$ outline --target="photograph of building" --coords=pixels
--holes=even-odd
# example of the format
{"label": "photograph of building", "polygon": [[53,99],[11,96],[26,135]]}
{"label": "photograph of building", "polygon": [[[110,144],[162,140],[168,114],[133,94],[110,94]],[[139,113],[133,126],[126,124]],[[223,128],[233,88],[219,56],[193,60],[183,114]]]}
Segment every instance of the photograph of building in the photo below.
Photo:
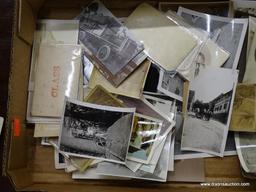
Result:
{"label": "photograph of building", "polygon": [[163,93],[180,101],[184,100],[183,99],[183,85],[185,80],[182,77],[182,76],[177,73],[170,72],[162,69],[160,72],[160,76],[157,90]]}
{"label": "photograph of building", "polygon": [[190,150],[209,153],[215,155],[222,156],[224,152],[229,126],[229,122],[231,115],[231,108],[234,97],[234,87],[237,81],[238,73],[228,69],[213,67],[200,67],[198,76],[190,82],[187,110],[188,108],[188,114],[184,121],[182,137],[182,141],[181,150]]}

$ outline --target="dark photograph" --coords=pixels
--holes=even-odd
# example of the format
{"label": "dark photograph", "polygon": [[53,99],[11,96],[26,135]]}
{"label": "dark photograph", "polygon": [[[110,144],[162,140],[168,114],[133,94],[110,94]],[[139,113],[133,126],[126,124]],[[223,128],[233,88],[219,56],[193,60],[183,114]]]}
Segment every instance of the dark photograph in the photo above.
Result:
{"label": "dark photograph", "polygon": [[133,108],[129,108],[111,107],[100,105],[85,103],[68,99],[67,98],[64,114],[61,133],[59,143],[60,150],[74,156],[84,157],[98,159],[103,159],[107,161],[112,161],[122,163],[124,163],[126,159],[132,128],[135,109]]}

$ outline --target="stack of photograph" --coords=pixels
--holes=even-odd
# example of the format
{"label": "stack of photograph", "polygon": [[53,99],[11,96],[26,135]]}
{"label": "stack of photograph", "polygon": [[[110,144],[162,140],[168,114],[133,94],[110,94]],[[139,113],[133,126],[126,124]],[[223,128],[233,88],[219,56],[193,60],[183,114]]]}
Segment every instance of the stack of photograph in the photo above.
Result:
{"label": "stack of photograph", "polygon": [[[244,45],[248,23],[247,18],[234,18],[212,15],[180,7],[175,11],[163,8],[168,5],[162,4],[158,9],[146,3],[139,4],[128,17],[117,17],[100,1],[96,0],[88,4],[77,16],[70,20],[38,20],[34,38],[28,91],[27,122],[35,125],[34,137],[41,139],[41,145],[55,150],[53,160],[56,169],[62,169],[74,179],[97,179],[116,180],[140,179],[163,182],[170,181],[205,182],[204,158],[231,156],[238,155],[244,171],[256,175],[256,159],[250,153],[254,150],[256,129],[255,122],[255,57],[256,39],[254,35],[256,27],[256,19],[250,16],[248,41],[249,49],[245,50]],[[246,67],[242,64],[247,53]]]}

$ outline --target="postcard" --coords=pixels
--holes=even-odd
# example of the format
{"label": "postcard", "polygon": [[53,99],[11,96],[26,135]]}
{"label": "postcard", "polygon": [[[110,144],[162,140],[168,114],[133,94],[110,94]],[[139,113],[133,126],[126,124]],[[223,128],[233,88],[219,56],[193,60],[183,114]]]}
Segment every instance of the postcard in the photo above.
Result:
{"label": "postcard", "polygon": [[133,123],[135,108],[124,108],[107,106],[88,103],[66,98],[65,106],[62,121],[59,143],[60,152],[61,151],[73,156],[105,160],[125,164]]}
{"label": "postcard", "polygon": [[[107,79],[116,87],[138,67],[141,62],[137,62],[140,60],[140,57],[144,57],[144,53],[142,52],[144,48],[143,44],[135,39],[124,25],[103,5],[99,0],[94,1],[85,8],[77,18],[80,24],[79,31],[79,40],[85,47],[85,54],[91,61],[100,71],[105,77]],[[132,60],[141,53],[141,55],[136,60]]]}
{"label": "postcard", "polygon": [[94,68],[91,75],[89,82],[89,87],[93,89],[96,85],[100,85],[112,93],[124,95],[136,98],[140,98],[146,79],[150,66],[150,60],[146,60],[141,63],[141,64],[122,84],[117,87],[115,87],[110,83],[108,82],[104,76],[100,73],[98,69]]}
{"label": "postcard", "polygon": [[160,70],[159,82],[158,83],[157,90],[171,97],[180,101],[183,101],[183,92],[184,90],[183,85],[185,81],[184,77],[183,79],[177,72],[173,77],[171,71],[171,75],[169,71]]}
{"label": "postcard", "polygon": [[181,144],[181,150],[189,150],[207,153],[223,157],[224,153],[231,115],[238,75],[238,72],[231,69],[212,67],[200,67],[198,74],[194,80],[190,82],[188,102],[187,108],[188,112],[184,120]]}
{"label": "postcard", "polygon": [[256,155],[255,157],[256,151],[256,134],[254,133],[244,133],[240,132],[235,134],[235,139],[238,156],[240,161],[241,165],[245,172],[250,173],[256,173]]}
{"label": "postcard", "polygon": [[187,56],[193,49],[197,44],[197,39],[191,34],[182,26],[177,25],[176,23],[169,20],[165,15],[148,4],[144,3],[138,6],[132,14],[128,17],[126,21],[126,25],[134,36],[138,39],[144,43],[145,51],[150,58],[166,70],[175,70],[178,66]]}
{"label": "postcard", "polygon": [[155,148],[158,140],[160,139],[159,136],[163,123],[161,120],[143,115],[139,114],[135,114],[132,132],[127,157],[127,159],[133,161],[145,164],[149,163],[155,151]]}
{"label": "postcard", "polygon": [[170,142],[166,142],[165,144],[162,152],[153,174],[149,173],[139,170],[136,172],[134,172],[129,169],[125,166],[124,165],[106,162],[99,163],[96,172],[101,175],[113,176],[125,178],[132,178],[157,181],[164,182],[165,182],[167,178],[168,167],[169,163],[170,147]]}
{"label": "postcard", "polygon": [[62,113],[64,97],[67,96],[73,98],[77,98],[78,94],[78,89],[80,73],[81,59],[81,47],[78,45],[44,44],[40,46],[35,79],[35,85],[33,97],[32,101],[31,116],[51,117],[60,118]]}
{"label": "postcard", "polygon": [[256,94],[256,85],[254,84],[238,84],[236,90],[235,98],[233,106],[233,108],[230,125],[229,129],[230,131],[251,132],[256,132],[256,112],[255,114],[256,108],[255,102]]}
{"label": "postcard", "polygon": [[206,14],[180,7],[177,14],[181,16],[194,27],[201,29],[210,33],[210,38],[216,42],[219,46],[230,53],[229,59],[224,63],[223,67],[226,68],[235,69],[237,68],[241,52],[247,29],[248,21],[247,19],[236,19],[224,17],[217,16]]}
{"label": "postcard", "polygon": [[37,67],[37,60],[39,52],[40,45],[43,44],[47,44],[51,43],[56,44],[77,44],[78,40],[79,24],[79,22],[75,20],[54,20],[50,19],[52,20],[38,20],[37,24],[36,25],[36,30],[34,35],[34,39],[32,51],[31,65],[30,70],[29,81],[28,92],[27,115],[27,121],[33,123],[42,123],[46,122],[57,123],[61,122],[58,119],[54,118],[49,118],[44,117],[44,118],[33,116],[31,114],[32,101],[35,82],[35,75]]}

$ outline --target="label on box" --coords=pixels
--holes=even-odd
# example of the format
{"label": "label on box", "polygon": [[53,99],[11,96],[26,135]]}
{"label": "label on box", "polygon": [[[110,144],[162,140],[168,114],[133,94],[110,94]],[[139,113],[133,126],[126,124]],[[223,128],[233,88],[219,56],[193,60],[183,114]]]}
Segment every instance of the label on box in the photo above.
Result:
{"label": "label on box", "polygon": [[18,118],[14,118],[13,121],[13,126],[14,136],[16,137],[20,136],[20,119]]}

